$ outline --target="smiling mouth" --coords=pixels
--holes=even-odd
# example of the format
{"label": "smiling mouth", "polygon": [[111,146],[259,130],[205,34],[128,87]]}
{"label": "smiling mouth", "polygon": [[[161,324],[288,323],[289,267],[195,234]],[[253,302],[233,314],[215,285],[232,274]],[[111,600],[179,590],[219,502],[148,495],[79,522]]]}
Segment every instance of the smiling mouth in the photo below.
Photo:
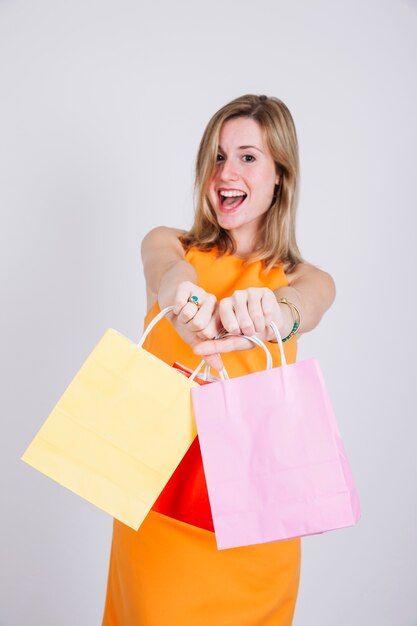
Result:
{"label": "smiling mouth", "polygon": [[230,211],[236,209],[243,203],[247,196],[247,194],[242,195],[244,196],[228,197],[222,196],[219,192],[218,194],[220,206],[223,210]]}

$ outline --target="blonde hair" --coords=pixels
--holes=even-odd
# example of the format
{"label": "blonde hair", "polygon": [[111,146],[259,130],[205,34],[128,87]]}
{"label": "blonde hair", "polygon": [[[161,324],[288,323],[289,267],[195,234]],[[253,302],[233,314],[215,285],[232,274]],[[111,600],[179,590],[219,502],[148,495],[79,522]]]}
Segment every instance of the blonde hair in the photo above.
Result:
{"label": "blonde hair", "polygon": [[246,262],[261,260],[267,273],[274,266],[283,265],[285,270],[291,272],[303,259],[296,243],[295,222],[299,182],[299,168],[298,145],[295,127],[291,114],[285,104],[279,98],[247,94],[235,99],[224,106],[213,115],[206,128],[202,137],[197,154],[195,176],[195,216],[193,225],[189,231],[181,235],[179,239],[186,251],[194,246],[201,250],[210,250],[217,246],[219,255],[236,252],[235,244],[230,234],[218,225],[215,213],[206,193],[217,159],[220,131],[223,124],[230,119],[240,117],[248,117],[256,120],[264,132],[267,144],[275,163],[276,170],[280,175],[280,185],[276,186],[273,201],[264,218],[255,243],[255,252]]}

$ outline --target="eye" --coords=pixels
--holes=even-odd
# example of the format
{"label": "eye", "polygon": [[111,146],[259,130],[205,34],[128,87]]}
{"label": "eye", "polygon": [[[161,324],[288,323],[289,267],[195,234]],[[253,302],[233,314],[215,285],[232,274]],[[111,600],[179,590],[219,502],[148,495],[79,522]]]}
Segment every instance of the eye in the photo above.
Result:
{"label": "eye", "polygon": [[246,160],[245,162],[252,162],[256,160],[254,156],[249,154],[243,155],[242,159],[246,159],[247,156],[250,160],[248,161]]}
{"label": "eye", "polygon": [[223,160],[223,156],[219,153],[218,155],[217,153],[216,162],[219,162],[222,158]]}

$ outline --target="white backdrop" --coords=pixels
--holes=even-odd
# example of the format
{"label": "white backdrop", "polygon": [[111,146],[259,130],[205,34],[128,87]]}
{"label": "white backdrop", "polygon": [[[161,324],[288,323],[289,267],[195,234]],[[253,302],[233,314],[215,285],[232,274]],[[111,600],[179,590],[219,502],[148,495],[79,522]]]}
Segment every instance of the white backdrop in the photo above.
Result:
{"label": "white backdrop", "polygon": [[303,539],[302,576],[294,626],[416,626],[416,425],[414,405],[415,279],[417,96],[416,90],[417,2],[410,0],[301,0],[293,3],[276,0],[214,0],[210,2],[107,0],[1,0],[0,5],[0,149],[2,381],[1,478],[2,484],[0,626],[100,626],[103,608],[111,531],[111,518],[22,463],[18,459],[106,327],[114,327],[135,340],[140,334],[146,305],[139,249],[141,239],[151,227],[161,224],[188,228],[192,218],[192,177],[197,146],[207,121],[220,106],[243,93],[273,94],[284,100],[294,115],[301,149],[302,185],[298,223],[299,243],[304,256],[335,276],[338,299],[317,328],[300,340],[299,358],[316,356],[322,364],[362,502],[363,517],[357,527]]}

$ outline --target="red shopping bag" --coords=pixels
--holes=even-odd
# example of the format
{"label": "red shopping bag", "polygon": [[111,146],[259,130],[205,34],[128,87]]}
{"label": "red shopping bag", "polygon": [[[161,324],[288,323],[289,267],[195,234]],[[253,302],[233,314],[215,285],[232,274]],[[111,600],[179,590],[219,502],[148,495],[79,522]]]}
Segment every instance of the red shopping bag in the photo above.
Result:
{"label": "red shopping bag", "polygon": [[[209,531],[214,531],[213,522],[201,455],[199,440],[197,435],[151,509],[172,518]],[[189,378],[192,372],[177,363],[172,366]],[[205,386],[212,381],[199,378],[194,378],[195,382]]]}
{"label": "red shopping bag", "polygon": [[[199,439],[197,435],[178,466],[153,506],[152,510],[203,529],[214,532],[213,520],[202,459]],[[195,377],[200,367],[194,372],[177,363],[172,366],[188,377],[193,375],[195,382],[202,386],[219,379],[212,377],[206,381],[200,377]],[[267,359],[267,365],[272,368],[272,362],[269,351],[262,343]],[[258,338],[248,338],[254,343],[260,345]],[[205,373],[209,376],[207,369]],[[222,332],[219,337],[223,336]]]}

